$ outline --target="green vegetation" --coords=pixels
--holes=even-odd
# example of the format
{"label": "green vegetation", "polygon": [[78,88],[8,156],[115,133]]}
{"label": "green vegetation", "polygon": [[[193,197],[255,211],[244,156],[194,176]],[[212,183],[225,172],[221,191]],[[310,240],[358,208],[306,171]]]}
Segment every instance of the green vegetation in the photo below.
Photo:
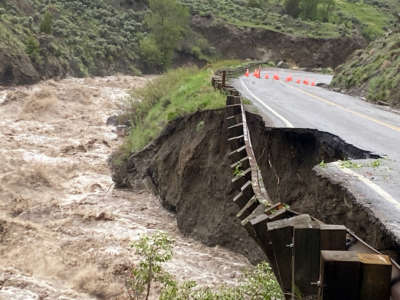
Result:
{"label": "green vegetation", "polygon": [[242,167],[241,163],[240,163],[236,165],[234,170],[233,171],[233,175],[236,177],[242,177],[244,174],[244,170],[243,172]]}
{"label": "green vegetation", "polygon": [[400,12],[400,4],[393,0],[372,1],[328,0],[288,0],[284,1],[272,0],[259,1],[255,0],[223,0],[219,1],[207,0],[181,0],[184,4],[188,5],[193,13],[203,16],[213,16],[218,20],[240,26],[262,28],[298,36],[321,37],[325,38],[346,35],[351,36],[358,32],[370,40],[384,33],[386,29],[394,26],[398,22],[395,15]]}
{"label": "green vegetation", "polygon": [[152,282],[160,282],[166,285],[170,284],[171,276],[162,269],[162,263],[169,261],[172,257],[173,240],[168,237],[168,235],[162,232],[157,232],[150,236],[147,235],[143,236],[137,241],[132,244],[132,247],[135,248],[135,253],[143,258],[138,265],[131,269],[131,273],[126,282],[128,293],[131,299],[139,300],[144,293],[146,300],[149,298]]}
{"label": "green vegetation", "polygon": [[357,169],[362,167],[363,165],[352,161],[350,160],[342,160],[344,161],[340,161],[340,167],[342,168],[346,168]]}
{"label": "green vegetation", "polygon": [[348,168],[357,169],[365,167],[378,168],[382,165],[382,163],[381,159],[376,159],[369,163],[358,163],[353,161],[347,160],[339,161],[340,163],[340,167],[344,168]]}
{"label": "green vegetation", "polygon": [[379,39],[372,43],[364,50],[357,50],[346,63],[338,67],[331,86],[359,93],[364,96],[369,100],[376,102],[384,103],[396,107],[400,107],[400,33],[393,33],[387,37]]}
{"label": "green vegetation", "polygon": [[[145,87],[140,89],[134,90],[127,109],[127,114],[123,117],[131,120],[132,129],[123,146],[123,150],[124,156],[141,149],[153,139],[157,137],[168,122],[189,113],[192,113],[200,110],[220,108],[225,106],[225,98],[220,92],[216,91],[211,87],[210,80],[210,75],[221,65],[216,64],[200,69],[193,67],[188,67],[171,70],[166,73],[162,76],[154,80]],[[203,125],[199,125],[197,129],[200,130]]]}
{"label": "green vegetation", "polygon": [[[135,67],[139,59],[138,45],[140,32],[145,32],[143,22],[146,12],[142,10],[124,9],[114,5],[116,1],[101,0],[93,1],[76,0],[72,1],[55,0],[51,1],[41,0],[25,0],[15,1],[0,1],[0,8],[3,12],[0,18],[0,36],[8,35],[6,39],[0,38],[0,50],[7,51],[14,54],[27,55],[32,59],[32,63],[37,71],[45,73],[46,69],[59,70],[78,76],[84,76],[88,74],[103,75],[118,71],[129,73],[137,72]],[[10,38],[14,41],[10,46],[6,41]]]}
{"label": "green vegetation", "polygon": [[53,19],[53,18],[52,14],[48,11],[46,11],[43,17],[43,20],[40,22],[39,29],[41,33],[50,34],[52,33]]}
{"label": "green vegetation", "polygon": [[118,72],[130,74],[138,74],[140,69],[146,72],[165,69],[170,64],[175,51],[180,51],[189,56],[206,61],[215,54],[206,41],[200,34],[191,33],[189,29],[189,11],[174,0],[163,1],[159,0],[143,1],[113,0],[98,0],[94,1],[82,0],[65,1],[61,0],[5,0],[0,2],[0,53],[6,53],[28,57],[36,71],[47,76],[56,76],[68,73],[75,76],[102,75]]}
{"label": "green vegetation", "polygon": [[170,65],[175,51],[181,44],[189,28],[189,13],[187,8],[177,3],[176,0],[149,0],[149,6],[150,12],[145,18],[145,24],[150,28],[150,34],[141,41],[140,46],[142,52],[147,63],[154,66],[155,64],[161,66],[163,70]]}
{"label": "green vegetation", "polygon": [[[241,27],[263,28],[296,36],[323,37],[354,36],[361,34],[371,41],[398,23],[395,15],[400,12],[400,6],[397,0],[366,0],[362,1],[348,0],[209,0],[98,0],[94,1],[84,0],[2,0],[0,4],[0,54],[12,58],[7,63],[19,67],[29,64],[21,73],[33,76],[31,81],[38,80],[41,76],[50,77],[70,74],[75,76],[102,75],[118,72],[133,74],[166,70],[170,66],[174,56],[195,59],[204,62],[212,61],[218,54],[214,48],[209,45],[207,37],[193,31],[190,27],[190,14],[213,17],[209,21],[232,24]],[[381,82],[374,82],[377,87]],[[19,82],[15,78],[10,79]]]}
{"label": "green vegetation", "polygon": [[194,281],[186,281],[182,283],[178,283],[174,277],[162,268],[162,264],[172,258],[173,241],[164,233],[157,232],[150,236],[143,236],[131,246],[136,249],[136,254],[141,256],[142,259],[138,265],[133,268],[126,281],[126,286],[131,300],[148,299],[153,282],[159,282],[161,286],[160,300],[210,300],[217,299],[221,300],[244,299],[261,300],[284,299],[282,293],[269,265],[265,262],[246,272],[242,275],[242,279],[240,285],[231,287],[227,286],[222,286],[218,288],[198,287]]}

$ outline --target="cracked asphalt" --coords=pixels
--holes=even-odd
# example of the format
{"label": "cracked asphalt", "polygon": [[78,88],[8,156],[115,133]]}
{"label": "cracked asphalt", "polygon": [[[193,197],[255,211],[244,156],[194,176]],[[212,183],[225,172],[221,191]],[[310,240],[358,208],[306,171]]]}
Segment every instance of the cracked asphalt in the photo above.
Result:
{"label": "cracked asphalt", "polygon": [[[270,121],[269,126],[277,127],[310,128],[328,132],[337,135],[348,143],[377,155],[382,158],[355,161],[349,166],[340,162],[327,164],[324,168],[317,166],[317,171],[331,177],[340,182],[355,195],[361,204],[371,209],[384,225],[396,238],[400,244],[400,113],[365,101],[359,98],[331,91],[324,88],[310,85],[312,82],[329,84],[332,79],[331,75],[320,74],[286,69],[268,68],[261,71],[261,79],[243,76],[233,81],[234,87],[240,91],[242,95],[252,101],[258,112]],[[284,81],[289,75],[294,79],[290,82]],[[280,80],[271,79],[274,75],[278,75]],[[309,85],[302,84],[304,80],[309,81]],[[267,73],[270,79],[264,78]],[[300,85],[295,81],[301,80]]]}

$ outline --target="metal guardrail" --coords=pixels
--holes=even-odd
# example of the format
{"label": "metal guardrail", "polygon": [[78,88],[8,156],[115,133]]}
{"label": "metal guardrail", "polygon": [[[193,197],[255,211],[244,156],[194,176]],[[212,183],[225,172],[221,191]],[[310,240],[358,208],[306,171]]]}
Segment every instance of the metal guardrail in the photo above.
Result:
{"label": "metal guardrail", "polygon": [[[229,85],[229,80],[244,73],[246,69],[251,69],[259,66],[263,62],[255,62],[236,69],[218,70],[212,78],[212,85],[227,94],[226,119],[228,138],[232,151],[229,155],[231,159],[234,177],[232,181],[233,188],[238,191],[233,200],[240,208],[237,216],[253,238],[257,241],[269,259],[272,268],[287,299],[343,300],[347,299],[374,300],[400,300],[400,293],[396,295],[396,291],[391,290],[391,276],[400,276],[400,269],[398,264],[363,241],[352,232],[343,226],[337,225],[327,225],[308,215],[302,215],[292,210],[286,205],[279,203],[273,204],[264,188],[253,149],[244,106],[239,91]],[[299,295],[307,298],[298,298]]]}

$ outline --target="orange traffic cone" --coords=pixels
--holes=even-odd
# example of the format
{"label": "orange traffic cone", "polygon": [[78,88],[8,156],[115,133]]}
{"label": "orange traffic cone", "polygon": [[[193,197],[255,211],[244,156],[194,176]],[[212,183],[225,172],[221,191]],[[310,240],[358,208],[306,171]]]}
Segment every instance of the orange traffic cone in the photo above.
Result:
{"label": "orange traffic cone", "polygon": [[258,70],[256,68],[253,74],[254,77],[257,77]]}
{"label": "orange traffic cone", "polygon": [[246,69],[246,71],[245,76],[248,77],[249,77],[249,69]]}
{"label": "orange traffic cone", "polygon": [[289,75],[286,79],[287,82],[291,82],[293,79],[291,75]]}

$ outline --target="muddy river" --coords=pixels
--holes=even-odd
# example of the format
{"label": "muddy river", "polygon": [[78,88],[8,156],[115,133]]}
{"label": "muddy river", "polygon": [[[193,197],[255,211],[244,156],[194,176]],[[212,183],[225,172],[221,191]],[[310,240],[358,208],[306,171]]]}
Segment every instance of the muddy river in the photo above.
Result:
{"label": "muddy river", "polygon": [[[173,260],[166,265],[166,269],[176,276],[178,280],[193,279],[202,285],[236,284],[242,270],[249,266],[247,258],[220,247],[209,248],[194,240],[183,236],[178,231],[174,215],[161,207],[157,199],[145,191],[118,190],[113,187],[106,161],[111,152],[123,142],[116,132],[115,127],[106,125],[107,118],[120,112],[125,104],[128,91],[135,87],[143,86],[151,78],[123,76],[112,76],[103,78],[69,79],[58,81],[51,80],[27,87],[0,88],[0,141],[1,145],[0,184],[0,299],[38,300],[43,299],[128,299],[124,284],[125,274],[139,259],[129,245],[142,234],[163,230],[176,240]],[[152,295],[152,299],[158,299],[156,289]]]}

